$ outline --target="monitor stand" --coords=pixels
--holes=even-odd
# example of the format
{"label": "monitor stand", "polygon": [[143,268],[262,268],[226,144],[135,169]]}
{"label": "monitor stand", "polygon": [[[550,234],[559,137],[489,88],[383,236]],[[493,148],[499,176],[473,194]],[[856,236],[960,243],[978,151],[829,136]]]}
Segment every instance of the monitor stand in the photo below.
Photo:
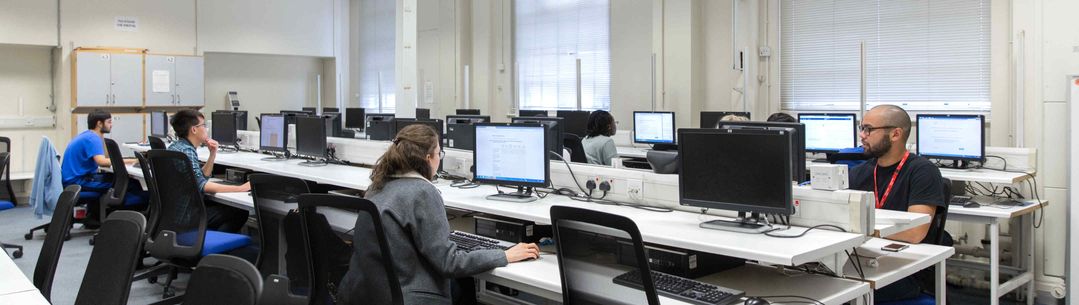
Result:
{"label": "monitor stand", "polygon": [[518,187],[517,192],[507,193],[502,193],[490,195],[485,198],[489,200],[504,201],[522,203],[532,202],[537,200],[538,198],[532,195],[533,191],[531,187]]}
{"label": "monitor stand", "polygon": [[314,167],[319,167],[328,165],[327,161],[321,160],[309,160],[301,162],[297,164],[301,166]]}
{"label": "monitor stand", "polygon": [[752,213],[750,217],[746,217],[746,212],[739,212],[738,218],[734,220],[715,220],[704,222],[699,225],[702,228],[730,231],[736,232],[757,234],[765,232],[772,229],[772,225],[768,223],[766,218],[762,217],[757,213]]}
{"label": "monitor stand", "polygon": [[270,157],[263,158],[260,160],[265,161],[285,161],[289,159],[287,155],[287,154],[278,155],[274,153],[270,153],[273,155]]}
{"label": "monitor stand", "polygon": [[238,146],[226,145],[221,145],[220,147],[219,145],[218,153],[223,153],[227,154],[239,152],[239,148]]}
{"label": "monitor stand", "polygon": [[950,167],[946,164],[944,164],[940,167],[947,168],[958,169],[962,170],[969,169],[970,164],[968,161],[962,160],[953,160],[953,162]]}

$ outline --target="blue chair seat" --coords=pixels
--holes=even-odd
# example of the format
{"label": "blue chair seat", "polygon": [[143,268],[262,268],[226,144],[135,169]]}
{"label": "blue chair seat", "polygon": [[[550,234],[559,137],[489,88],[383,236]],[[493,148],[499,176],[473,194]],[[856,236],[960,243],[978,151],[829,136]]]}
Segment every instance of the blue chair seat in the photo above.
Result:
{"label": "blue chair seat", "polygon": [[932,305],[936,304],[935,297],[925,294],[921,294],[920,296],[912,299],[902,300],[882,303],[878,303],[878,305]]}
{"label": "blue chair seat", "polygon": [[145,205],[148,201],[148,194],[144,193],[136,194],[129,192],[125,195],[123,206],[127,207]]}
{"label": "blue chair seat", "polygon": [[103,194],[99,192],[89,191],[80,191],[78,194],[78,201],[89,200],[95,200],[99,199],[102,195]]}
{"label": "blue chair seat", "polygon": [[0,200],[0,211],[10,209],[15,207],[15,205],[10,201]]}
{"label": "blue chair seat", "polygon": [[251,241],[250,237],[246,235],[207,230],[205,236],[202,250],[200,254],[202,256],[206,256],[212,254],[219,254],[228,252],[235,249],[249,245]]}

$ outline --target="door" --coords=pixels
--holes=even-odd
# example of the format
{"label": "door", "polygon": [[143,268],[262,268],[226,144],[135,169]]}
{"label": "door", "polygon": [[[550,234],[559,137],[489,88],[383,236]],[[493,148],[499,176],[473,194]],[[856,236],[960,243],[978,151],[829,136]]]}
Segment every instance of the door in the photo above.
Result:
{"label": "door", "polygon": [[180,106],[201,106],[205,105],[204,89],[204,69],[202,57],[176,56],[175,71],[176,79],[175,88]]}
{"label": "door", "polygon": [[83,52],[78,52],[76,56],[76,106],[104,106],[108,105],[111,98],[109,89],[110,85],[109,72],[110,62],[110,54],[105,53]]}
{"label": "door", "polygon": [[112,102],[111,106],[143,106],[143,101],[142,62],[143,56],[140,54],[117,54],[111,54],[110,71]]}
{"label": "door", "polygon": [[146,98],[146,106],[172,106],[176,104],[174,85],[175,75],[175,56],[147,55],[145,64],[144,87]]}

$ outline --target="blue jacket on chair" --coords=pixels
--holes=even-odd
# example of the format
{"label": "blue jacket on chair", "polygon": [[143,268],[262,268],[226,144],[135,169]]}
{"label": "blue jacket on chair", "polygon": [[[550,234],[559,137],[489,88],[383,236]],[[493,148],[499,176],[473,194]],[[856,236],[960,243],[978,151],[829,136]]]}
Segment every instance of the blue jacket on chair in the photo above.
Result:
{"label": "blue jacket on chair", "polygon": [[35,216],[39,219],[46,215],[52,215],[60,195],[63,191],[61,172],[61,168],[58,152],[47,137],[43,137],[39,148],[30,198],[30,203],[34,210]]}

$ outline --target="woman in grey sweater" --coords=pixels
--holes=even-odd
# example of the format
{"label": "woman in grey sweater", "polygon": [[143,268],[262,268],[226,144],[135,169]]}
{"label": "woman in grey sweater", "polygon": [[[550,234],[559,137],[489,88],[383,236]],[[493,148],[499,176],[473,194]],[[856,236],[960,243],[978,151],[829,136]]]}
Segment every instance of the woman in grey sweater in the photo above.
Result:
{"label": "woman in grey sweater", "polygon": [[[522,260],[538,258],[540,249],[534,244],[519,244],[506,251],[486,250],[467,253],[457,250],[455,243],[449,240],[450,229],[440,191],[430,182],[441,162],[442,152],[436,131],[424,125],[411,125],[400,131],[387,151],[378,161],[371,175],[372,183],[365,197],[378,205],[392,256],[391,260],[401,286],[405,304],[451,304],[451,279],[467,277]],[[349,269],[339,285],[338,304],[390,304],[390,298],[377,245],[368,238],[373,232],[368,219],[359,217],[354,230],[354,250]]]}

